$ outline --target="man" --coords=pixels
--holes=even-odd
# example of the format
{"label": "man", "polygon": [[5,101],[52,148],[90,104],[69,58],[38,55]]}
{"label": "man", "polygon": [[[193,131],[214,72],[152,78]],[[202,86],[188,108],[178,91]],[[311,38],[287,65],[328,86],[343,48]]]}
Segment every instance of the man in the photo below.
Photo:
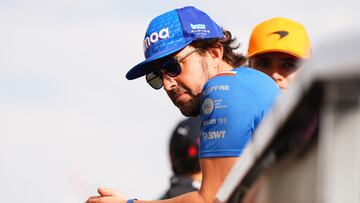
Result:
{"label": "man", "polygon": [[304,27],[300,24],[289,19],[277,17],[265,21],[257,25],[253,30],[250,38],[248,50],[249,64],[250,66],[267,74],[276,82],[283,92],[296,77],[299,71],[299,67],[301,66],[301,62],[310,58],[311,51],[311,47],[309,39]]}
{"label": "man", "polygon": [[[130,80],[146,75],[146,79],[150,86],[156,89],[163,87],[169,97],[185,116],[196,116],[200,114],[201,120],[200,152],[199,154],[202,173],[202,183],[199,191],[191,192],[168,200],[146,201],[150,202],[209,203],[213,201],[217,192],[231,168],[242,152],[246,144],[250,139],[255,129],[270,107],[279,90],[271,78],[259,71],[249,68],[237,68],[245,62],[245,58],[235,52],[236,46],[230,32],[222,29],[205,13],[193,7],[186,7],[170,11],[159,16],[152,20],[147,30],[144,40],[144,50],[146,60],[137,65],[128,72],[126,76]],[[142,202],[144,201],[130,199],[126,201],[123,195],[109,189],[99,188],[98,192],[101,196],[88,198],[88,203],[123,203]]]}
{"label": "man", "polygon": [[172,133],[169,144],[169,152],[171,164],[173,175],[170,180],[170,187],[165,193],[161,199],[167,199],[181,195],[190,192],[199,190],[201,183],[201,179],[202,175],[201,173],[198,154],[199,150],[200,128],[200,118],[196,117],[192,117],[181,121],[175,128]]}

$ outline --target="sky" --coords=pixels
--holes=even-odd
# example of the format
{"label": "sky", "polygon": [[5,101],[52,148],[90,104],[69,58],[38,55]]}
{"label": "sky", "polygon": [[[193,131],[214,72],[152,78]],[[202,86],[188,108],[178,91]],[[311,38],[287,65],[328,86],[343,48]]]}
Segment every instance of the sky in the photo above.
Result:
{"label": "sky", "polygon": [[184,118],[167,97],[163,90],[155,91],[148,86],[143,78],[131,81],[125,79],[126,72],[132,67],[143,60],[142,40],[148,24],[152,18],[175,8],[192,5],[208,13],[218,24],[231,31],[242,45],[239,51],[245,53],[251,30],[257,23],[272,17],[282,16],[301,22],[307,29],[315,52],[317,47],[344,31],[351,31],[360,25],[360,0],[319,0],[315,1],[305,0],[242,1],[232,0],[225,1],[205,0],[194,1],[186,0],[181,1],[77,0],[0,0],[0,185],[1,202],[11,202],[64,203],[84,202],[90,195],[95,195],[97,187],[101,186],[117,188],[130,197],[145,199],[158,198],[168,186],[171,173],[167,152],[170,133],[177,122]]}

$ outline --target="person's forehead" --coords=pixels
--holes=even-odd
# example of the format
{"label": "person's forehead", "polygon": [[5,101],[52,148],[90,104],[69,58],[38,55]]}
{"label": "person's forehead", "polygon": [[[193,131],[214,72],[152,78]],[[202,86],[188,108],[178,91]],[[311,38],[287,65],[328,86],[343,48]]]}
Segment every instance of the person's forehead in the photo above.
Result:
{"label": "person's forehead", "polygon": [[262,59],[289,59],[297,60],[301,59],[293,55],[287,53],[281,52],[267,52],[265,53],[259,54],[253,57],[253,58],[257,60]]}

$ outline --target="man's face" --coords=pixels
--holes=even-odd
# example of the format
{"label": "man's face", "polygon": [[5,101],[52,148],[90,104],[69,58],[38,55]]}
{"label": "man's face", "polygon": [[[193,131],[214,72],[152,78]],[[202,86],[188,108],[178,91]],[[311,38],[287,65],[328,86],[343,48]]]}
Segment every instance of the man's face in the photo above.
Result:
{"label": "man's face", "polygon": [[[200,106],[200,96],[203,86],[206,82],[208,80],[207,65],[204,57],[200,56],[199,51],[195,51],[189,55],[181,60],[179,64],[181,68],[181,73],[175,77],[171,77],[165,73],[161,73],[162,80],[164,89],[169,97],[175,105],[179,108],[183,115],[188,116],[196,116],[199,114]],[[181,58],[194,50],[196,48],[188,46],[182,50],[172,57]]]}
{"label": "man's face", "polygon": [[286,53],[278,52],[271,52],[267,53],[261,54],[253,56],[249,60],[249,65],[252,67],[265,73],[272,78],[278,85],[282,91],[286,90],[288,86],[297,76],[300,64],[300,59],[292,55]]}

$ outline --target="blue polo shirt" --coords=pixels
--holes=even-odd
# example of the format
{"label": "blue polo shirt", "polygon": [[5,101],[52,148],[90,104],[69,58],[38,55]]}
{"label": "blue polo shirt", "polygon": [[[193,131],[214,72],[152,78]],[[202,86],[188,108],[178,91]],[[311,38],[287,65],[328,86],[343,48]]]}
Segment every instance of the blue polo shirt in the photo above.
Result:
{"label": "blue polo shirt", "polygon": [[212,78],[204,85],[201,96],[201,108],[200,112],[201,120],[200,153],[199,158],[218,157],[235,157],[240,156],[246,145],[251,138],[256,128],[262,119],[271,107],[276,97],[279,93],[279,89],[275,82],[270,77],[263,73],[254,69],[246,67],[240,67],[233,70],[216,76]]}

